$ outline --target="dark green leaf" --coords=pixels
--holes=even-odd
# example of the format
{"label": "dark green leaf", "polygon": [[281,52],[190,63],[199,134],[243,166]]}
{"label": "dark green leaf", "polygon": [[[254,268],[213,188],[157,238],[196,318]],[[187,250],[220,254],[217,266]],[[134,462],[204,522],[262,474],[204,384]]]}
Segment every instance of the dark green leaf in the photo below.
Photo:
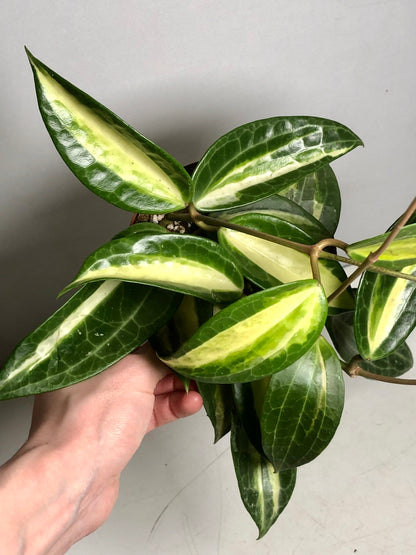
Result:
{"label": "dark green leaf", "polygon": [[[337,315],[328,317],[326,325],[334,345],[339,354],[344,361],[348,362],[355,356],[359,354],[359,350],[355,341],[353,321],[354,321],[354,312],[345,312]],[[365,370],[375,374],[393,377],[397,377],[402,375],[413,367],[413,358],[410,350],[406,343],[402,343],[399,347],[386,357],[374,361],[364,360],[360,361],[360,367]]]}
{"label": "dark green leaf", "polygon": [[93,192],[112,204],[129,211],[147,213],[165,213],[184,208],[190,198],[191,188],[191,178],[180,164],[160,148],[137,132],[109,110],[43,64],[27,52],[34,76],[38,102],[42,117],[53,142],[65,162],[80,181]]}
{"label": "dark green leaf", "polygon": [[269,196],[273,194],[362,144],[361,140],[349,129],[339,123],[321,118],[302,116],[278,117],[251,122],[235,129],[223,136],[210,147],[198,165],[194,173],[194,204],[200,211],[212,211],[244,205]]}
{"label": "dark green leaf", "polygon": [[272,376],[265,395],[261,423],[263,448],[266,455],[277,471],[287,470],[307,463],[317,457],[329,444],[338,426],[344,405],[344,384],[341,366],[334,350],[323,337],[320,337],[313,347],[300,359],[284,370]]}
{"label": "dark green leaf", "polygon": [[114,280],[85,286],[54,314],[20,343],[10,357],[0,373],[0,399],[35,394],[60,388],[79,382],[102,371],[122,358],[141,344],[171,317],[180,299],[180,295],[156,288],[119,282]]}
{"label": "dark green leaf", "polygon": [[226,250],[215,242],[205,238],[187,235],[167,234],[157,234],[155,235],[133,235],[111,241],[98,249],[88,257],[74,281],[63,290],[66,291],[82,283],[106,279],[117,279],[148,284],[192,295],[215,302],[229,302],[241,296],[243,285],[243,279],[239,270],[231,260]]}
{"label": "dark green leaf", "polygon": [[198,382],[198,389],[203,399],[205,409],[214,429],[214,442],[218,441],[230,431],[231,427],[231,419],[234,408],[233,401],[233,397],[231,385],[227,384],[215,384]]}
{"label": "dark green leaf", "polygon": [[231,450],[240,493],[244,505],[258,527],[259,533],[258,539],[264,536],[277,519],[288,503],[292,494],[296,480],[296,469],[276,473],[268,460],[253,447],[248,438],[243,426],[237,419],[233,419],[233,424],[231,434]]}
{"label": "dark green leaf", "polygon": [[284,368],[293,362],[308,350],[320,334],[327,315],[327,302],[322,289],[315,280],[305,280],[279,286],[250,295],[223,309],[200,328],[173,356],[166,358],[165,362],[180,373],[193,379],[213,383],[231,383],[252,381],[267,376]]}
{"label": "dark green leaf", "polygon": [[286,197],[299,205],[309,213],[316,219],[321,222],[328,231],[331,236],[334,235],[338,225],[341,207],[341,199],[337,179],[331,167],[327,165],[310,174],[298,181],[279,191],[279,195]]}
{"label": "dark green leaf", "polygon": [[305,210],[294,202],[280,195],[273,195],[245,206],[223,211],[213,212],[212,216],[226,220],[230,220],[236,217],[256,213],[277,217],[305,233],[309,239],[313,244],[331,235],[325,227]]}

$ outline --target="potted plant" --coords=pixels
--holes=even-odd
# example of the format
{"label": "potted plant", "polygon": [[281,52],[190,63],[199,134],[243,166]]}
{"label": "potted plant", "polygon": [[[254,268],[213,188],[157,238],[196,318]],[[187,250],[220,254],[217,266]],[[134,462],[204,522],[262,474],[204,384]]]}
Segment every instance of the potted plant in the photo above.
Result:
{"label": "potted plant", "polygon": [[[133,213],[131,224],[90,255],[64,292],[81,287],[59,310],[20,343],[0,371],[0,400],[66,387],[105,370],[148,339],[157,353],[184,381],[195,380],[203,397],[205,409],[213,425],[216,440],[231,432],[231,451],[242,500],[263,537],[285,507],[294,489],[297,468],[316,458],[330,442],[339,424],[344,404],[343,373],[396,383],[416,383],[399,377],[413,367],[412,355],[405,342],[416,323],[416,198],[386,233],[351,244],[334,238],[340,214],[340,192],[330,163],[363,143],[356,134],[342,124],[324,118],[304,116],[275,117],[244,124],[218,139],[194,166],[186,168],[107,109],[28,53],[34,76],[40,112],[56,148],[73,173],[90,190],[117,207]],[[356,270],[348,277],[341,263],[355,266]],[[322,335],[325,327],[333,345]],[[358,290],[351,286],[360,277]]]}

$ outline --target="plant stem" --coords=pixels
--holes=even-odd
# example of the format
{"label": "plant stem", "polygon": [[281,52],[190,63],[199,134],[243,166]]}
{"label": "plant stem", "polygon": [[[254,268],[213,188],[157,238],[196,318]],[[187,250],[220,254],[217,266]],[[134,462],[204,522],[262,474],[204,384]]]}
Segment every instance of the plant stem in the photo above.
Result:
{"label": "plant stem", "polygon": [[[199,213],[191,204],[190,211],[193,215],[186,212],[166,214],[164,218],[174,221],[194,222],[201,227],[208,228],[200,224],[207,224],[211,230],[217,229],[222,227],[248,234],[280,245],[285,246],[306,254],[310,256],[315,245],[307,245],[285,239],[230,222],[222,219],[216,218]],[[416,276],[395,271],[384,267],[371,265],[367,269],[368,271],[383,274],[416,282]],[[338,255],[322,250],[319,254],[320,258],[334,260],[356,266],[361,266],[363,262],[354,260],[348,257]]]}
{"label": "plant stem", "polygon": [[385,240],[382,244],[374,253],[370,253],[365,260],[328,298],[328,302],[332,301],[346,290],[350,284],[354,282],[358,277],[372,266],[390,245],[407,222],[416,209],[416,196],[399,220],[398,220]]}
{"label": "plant stem", "polygon": [[348,364],[341,362],[342,369],[351,377],[355,377],[359,376],[376,381],[379,381],[387,383],[402,385],[416,385],[416,379],[409,379],[399,378],[381,375],[372,373],[365,370],[360,367],[360,362],[364,359],[359,355],[355,355]]}

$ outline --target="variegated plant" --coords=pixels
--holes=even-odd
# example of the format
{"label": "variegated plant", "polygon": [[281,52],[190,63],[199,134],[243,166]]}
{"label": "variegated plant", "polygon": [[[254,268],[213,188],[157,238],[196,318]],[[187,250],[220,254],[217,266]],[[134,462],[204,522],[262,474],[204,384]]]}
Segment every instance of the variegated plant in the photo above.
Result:
{"label": "variegated plant", "polygon": [[[54,144],[67,165],[87,188],[114,205],[136,214],[130,225],[88,257],[72,282],[62,291],[82,287],[54,314],[17,346],[0,373],[0,399],[40,393],[74,384],[104,370],[148,339],[160,357],[187,382],[196,380],[214,429],[216,442],[231,430],[231,449],[241,497],[259,529],[259,536],[264,535],[285,507],[294,488],[297,468],[315,458],[330,442],[340,421],[344,400],[343,371],[385,381],[414,383],[397,377],[413,367],[412,354],[404,342],[416,324],[416,201],[388,233],[350,245],[333,238],[340,214],[340,196],[337,181],[329,163],[363,143],[346,126],[320,117],[276,117],[245,124],[224,135],[210,147],[192,172],[108,110],[28,53],[34,76],[40,111]],[[348,279],[340,261],[359,267]],[[362,273],[357,293],[349,286]],[[333,346],[321,335],[326,324]],[[336,248],[344,250],[347,256],[337,254]]]}

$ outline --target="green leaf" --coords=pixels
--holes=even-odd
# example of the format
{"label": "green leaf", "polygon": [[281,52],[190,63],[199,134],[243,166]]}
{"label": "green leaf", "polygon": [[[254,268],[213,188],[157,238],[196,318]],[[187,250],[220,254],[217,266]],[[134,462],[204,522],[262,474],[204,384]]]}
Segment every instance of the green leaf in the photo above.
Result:
{"label": "green leaf", "polygon": [[[416,283],[400,278],[369,272],[365,272],[360,281],[356,302],[356,310],[354,322],[354,329],[357,346],[362,357],[366,359],[375,360],[383,358],[391,354],[404,342],[416,325]],[[416,263],[399,269],[405,273],[416,275]]]}
{"label": "green leaf", "polygon": [[244,505],[257,526],[259,531],[258,539],[264,536],[284,509],[289,501],[295,486],[296,478],[296,469],[276,473],[273,467],[267,459],[253,447],[248,438],[243,426],[237,419],[233,419],[233,424],[231,434],[231,446],[232,456],[240,493]]}
{"label": "green leaf", "polygon": [[244,205],[269,196],[273,194],[362,144],[361,140],[349,129],[342,125],[327,119],[303,116],[278,117],[251,122],[233,130],[216,141],[208,150],[199,163],[194,173],[194,192],[193,201],[197,209],[203,211],[212,211]]}
{"label": "green leaf", "polygon": [[71,298],[54,314],[20,343],[5,364],[0,373],[0,399],[35,394],[60,388],[76,383],[97,374],[116,362],[141,344],[170,318],[180,299],[179,295],[160,289],[145,286],[129,284],[113,280],[85,286]]}
{"label": "green leaf", "polygon": [[[345,312],[337,315],[328,317],[326,325],[334,346],[344,361],[348,362],[354,357],[360,353],[355,340],[353,323],[354,319],[354,312]],[[406,343],[403,343],[388,356],[374,361],[364,360],[360,361],[360,367],[365,370],[375,374],[393,377],[397,377],[402,375],[413,367],[413,357],[409,348]]]}
{"label": "green leaf", "polygon": [[327,302],[321,286],[314,280],[306,280],[283,285],[255,293],[238,301],[222,310],[207,322],[173,355],[163,360],[180,373],[193,379],[211,383],[231,383],[252,381],[267,376],[284,368],[293,362],[308,350],[320,334],[327,315]]}
{"label": "green leaf", "polygon": [[[272,287],[280,283],[287,283],[295,280],[312,278],[312,273],[309,256],[286,246],[281,245],[237,231],[225,228],[221,228],[218,233],[220,243],[231,250],[244,275],[262,288]],[[314,239],[303,228],[278,217],[266,213],[249,213],[232,218],[231,222],[257,230],[271,235],[305,244],[314,244]],[[319,263],[322,284],[327,296],[337,289],[346,278],[345,272],[338,262],[322,259]],[[330,307],[331,311],[348,310],[354,307],[354,302],[350,289],[349,289],[331,302]]]}
{"label": "green leaf", "polygon": [[314,243],[330,236],[329,232],[323,225],[300,206],[288,199],[277,195],[274,195],[242,207],[231,209],[224,211],[213,212],[211,216],[227,220],[231,220],[236,217],[252,214],[262,214],[279,218],[297,230],[302,230],[306,237]]}
{"label": "green leaf", "polygon": [[198,389],[203,399],[205,409],[214,429],[214,444],[218,441],[230,431],[231,427],[231,419],[234,408],[232,390],[230,384],[215,384],[198,382]]}
{"label": "green leaf", "polygon": [[232,386],[233,390],[234,402],[238,415],[240,421],[244,428],[248,438],[253,446],[257,449],[258,452],[264,454],[262,445],[260,419],[263,405],[264,395],[270,381],[270,375],[265,378],[247,383],[237,383]]}
{"label": "green leaf", "polygon": [[337,228],[339,220],[341,207],[341,198],[338,183],[335,175],[331,167],[327,165],[308,175],[298,181],[279,191],[279,194],[295,202],[308,212],[326,228],[331,236],[333,236]]}
{"label": "green leaf", "polygon": [[[397,236],[374,264],[385,267],[411,274],[416,266],[416,223],[406,226],[400,230]],[[359,261],[364,261],[370,253],[375,252],[383,243],[390,233],[384,234],[349,245],[347,249],[348,255],[353,259]]]}
{"label": "green leaf", "polygon": [[229,302],[241,296],[243,284],[243,278],[238,268],[229,258],[228,252],[215,242],[205,238],[187,235],[167,234],[157,234],[140,236],[133,235],[111,241],[98,249],[86,259],[74,281],[65,288],[64,292],[76,286],[87,282],[108,279],[117,279],[148,284],[192,295],[215,302]]}
{"label": "green leaf", "polygon": [[145,213],[167,213],[183,208],[190,199],[191,183],[190,177],[182,166],[163,150],[140,134],[105,107],[54,72],[28,52],[29,60],[33,71],[38,102],[41,114],[47,129],[58,151],[65,162],[80,181],[93,192],[110,203],[129,211]]}
{"label": "green leaf", "polygon": [[142,222],[144,223],[138,223],[131,225],[117,233],[112,239],[117,239],[134,235],[137,237],[140,235],[145,235],[164,234],[169,233],[163,226],[153,223]]}
{"label": "green leaf", "polygon": [[261,422],[263,448],[266,455],[277,471],[287,470],[308,463],[319,455],[329,444],[338,426],[344,405],[344,384],[341,366],[334,350],[323,337],[320,337],[313,347],[300,359],[284,370],[272,376],[264,400]]}

